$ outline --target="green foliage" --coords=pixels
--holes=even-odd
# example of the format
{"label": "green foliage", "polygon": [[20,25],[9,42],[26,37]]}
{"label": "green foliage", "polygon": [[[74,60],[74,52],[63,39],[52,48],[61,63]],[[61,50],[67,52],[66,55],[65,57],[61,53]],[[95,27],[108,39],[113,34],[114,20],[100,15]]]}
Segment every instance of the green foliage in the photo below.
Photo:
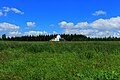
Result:
{"label": "green foliage", "polygon": [[6,40],[6,34],[3,34],[2,36],[2,40]]}
{"label": "green foliage", "polygon": [[73,42],[9,42],[11,41],[7,42],[1,41],[0,44],[0,80],[119,80],[120,78],[120,42]]}
{"label": "green foliage", "polygon": [[96,80],[118,80],[120,77],[119,78],[120,74],[120,73],[118,73],[114,71],[109,72],[107,71],[102,71],[98,72],[98,73],[95,77]]}

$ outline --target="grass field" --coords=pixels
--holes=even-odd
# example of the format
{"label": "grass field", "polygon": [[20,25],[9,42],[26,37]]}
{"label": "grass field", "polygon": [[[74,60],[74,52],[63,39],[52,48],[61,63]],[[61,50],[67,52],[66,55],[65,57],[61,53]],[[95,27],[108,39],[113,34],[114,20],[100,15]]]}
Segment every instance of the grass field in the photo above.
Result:
{"label": "grass field", "polygon": [[7,42],[1,41],[0,44],[0,80],[120,80],[120,42],[73,42]]}

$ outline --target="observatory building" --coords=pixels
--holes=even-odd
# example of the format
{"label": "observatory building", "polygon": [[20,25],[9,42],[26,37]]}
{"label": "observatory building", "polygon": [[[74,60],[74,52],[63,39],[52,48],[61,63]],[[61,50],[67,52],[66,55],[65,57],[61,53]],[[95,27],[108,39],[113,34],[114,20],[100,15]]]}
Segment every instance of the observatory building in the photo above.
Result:
{"label": "observatory building", "polygon": [[55,42],[60,41],[65,41],[65,39],[63,37],[62,39],[60,35],[57,35],[56,38],[49,40],[52,41],[57,41]]}

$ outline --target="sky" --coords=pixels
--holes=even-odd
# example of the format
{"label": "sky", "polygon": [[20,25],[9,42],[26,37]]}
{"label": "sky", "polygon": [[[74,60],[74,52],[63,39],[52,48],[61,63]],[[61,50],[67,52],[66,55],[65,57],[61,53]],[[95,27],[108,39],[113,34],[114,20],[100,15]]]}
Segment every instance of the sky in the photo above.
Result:
{"label": "sky", "polygon": [[89,37],[107,37],[111,36],[116,37],[120,37],[120,8],[119,6],[120,0],[0,0],[0,37],[2,34],[6,34],[8,36],[18,36],[33,35],[37,36],[37,35],[56,34],[81,34],[85,35]]}

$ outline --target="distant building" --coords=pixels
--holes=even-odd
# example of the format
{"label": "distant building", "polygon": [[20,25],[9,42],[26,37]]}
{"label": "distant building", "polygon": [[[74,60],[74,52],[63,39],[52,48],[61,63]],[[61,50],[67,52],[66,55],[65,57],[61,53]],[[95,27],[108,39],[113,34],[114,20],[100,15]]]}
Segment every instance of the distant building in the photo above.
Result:
{"label": "distant building", "polygon": [[63,37],[62,39],[60,35],[57,35],[57,37],[53,39],[49,40],[52,41],[57,41],[55,42],[60,41],[65,41],[65,39]]}

